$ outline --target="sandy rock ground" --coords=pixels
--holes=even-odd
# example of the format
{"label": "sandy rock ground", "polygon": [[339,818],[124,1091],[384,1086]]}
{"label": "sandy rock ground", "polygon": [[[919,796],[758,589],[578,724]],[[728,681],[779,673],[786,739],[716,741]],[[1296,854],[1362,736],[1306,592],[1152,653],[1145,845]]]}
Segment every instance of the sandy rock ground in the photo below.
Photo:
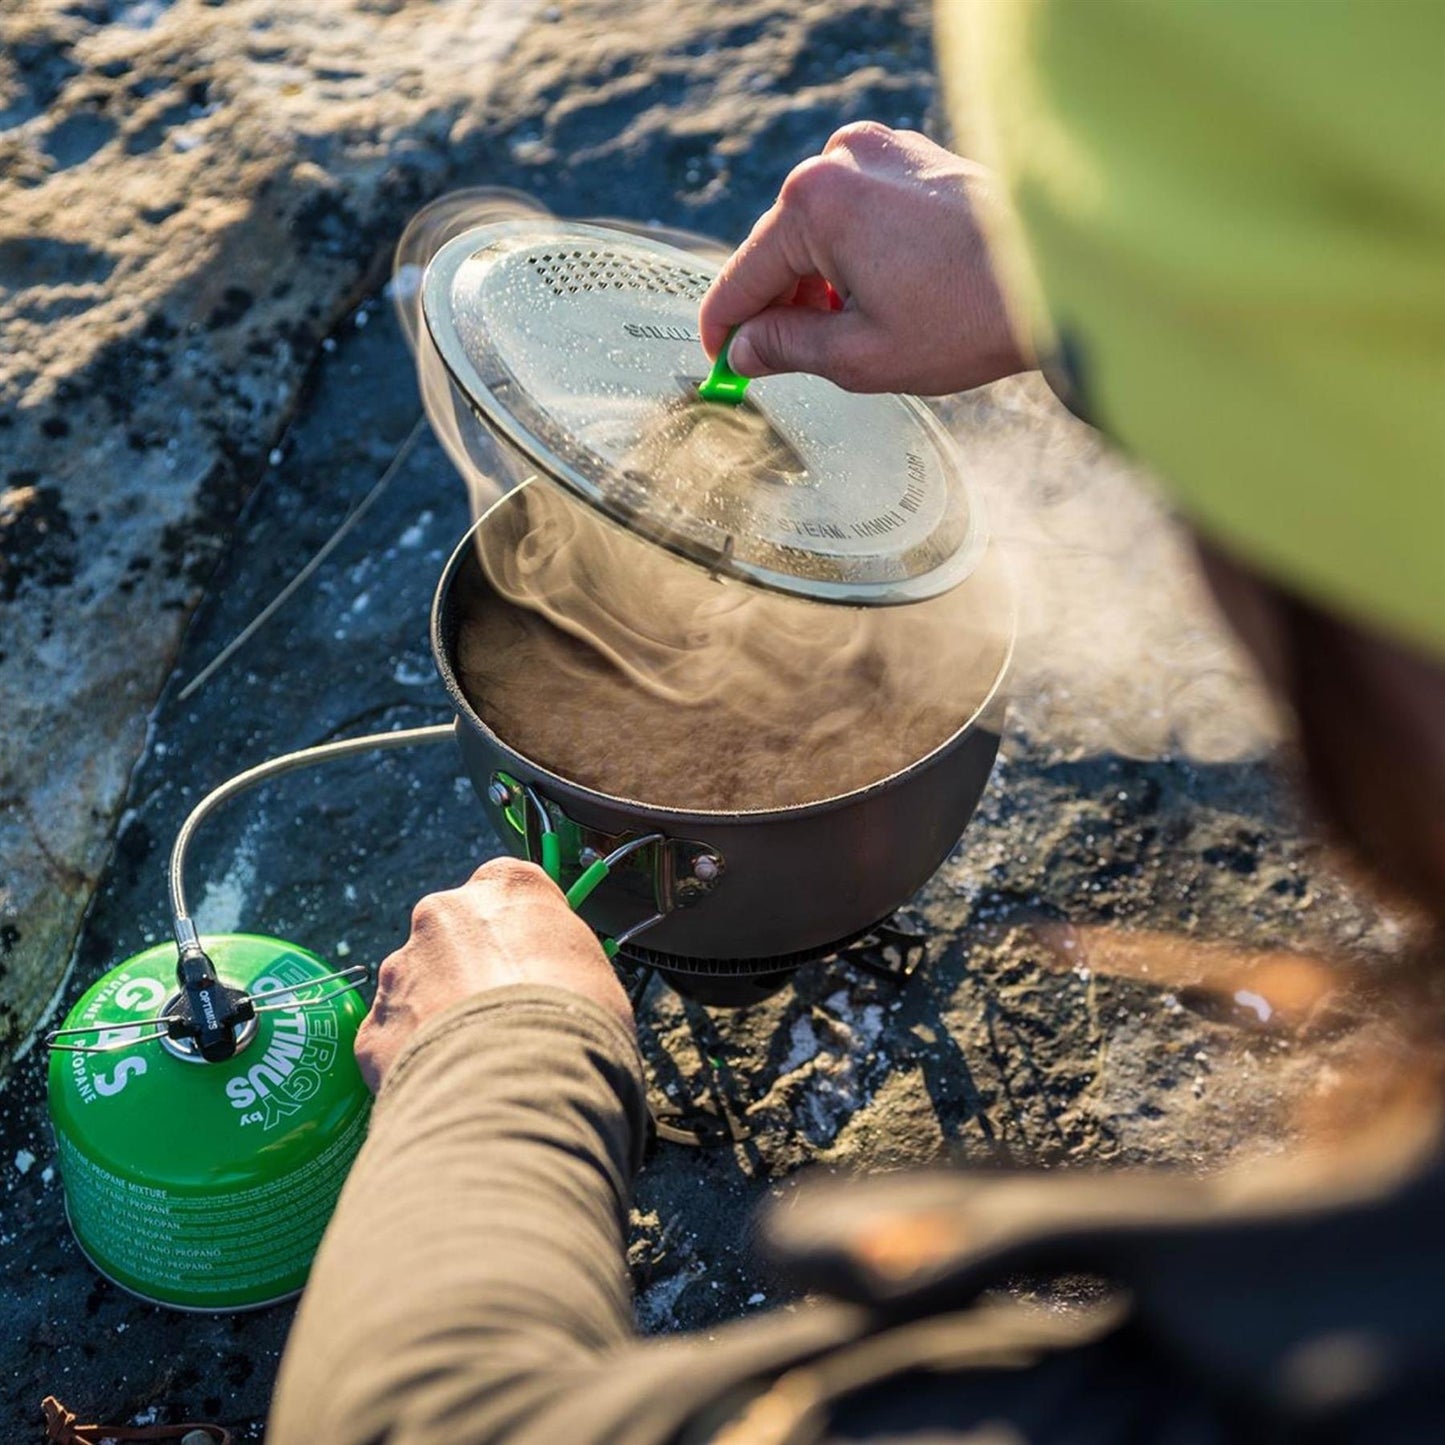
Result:
{"label": "sandy rock ground", "polygon": [[527,19],[528,6],[455,1],[428,8],[424,25],[400,6],[155,3],[65,5],[43,1],[0,14],[0,373],[5,452],[0,484],[0,683],[7,719],[0,747],[1,966],[0,1047],[20,1040],[61,977],[103,863],[149,711],[234,517],[298,397],[321,340],[361,289],[408,211],[445,183],[455,127],[475,117],[496,60]]}
{"label": "sandy rock ground", "polygon": [[[348,733],[445,719],[426,644],[426,608],[444,558],[468,521],[463,490],[429,437],[312,584],[225,670],[184,703],[178,690],[244,625],[377,479],[419,414],[408,355],[378,285],[387,247],[420,200],[453,184],[512,184],[568,215],[619,214],[738,237],[790,167],[851,117],[926,123],[935,93],[923,7],[575,3],[562,9],[455,4],[207,5],[37,3],[0,16],[0,380],[5,473],[0,490],[0,1043],[20,1041],[74,957],[62,1007],[97,973],[165,934],[163,859],[189,805],[228,773],[277,752]],[[1020,576],[1021,628],[1011,720],[995,779],[961,846],[911,906],[930,957],[903,986],[834,959],[747,1010],[709,1013],[654,985],[641,1029],[661,1109],[727,1116],[741,1139],[703,1152],[661,1143],[639,1183],[631,1250],[644,1329],[697,1328],[784,1300],[747,1254],[750,1206],[804,1167],[889,1169],[919,1163],[1080,1165],[1169,1161],[1197,1169],[1288,1144],[1290,1114],[1369,1041],[1314,952],[1375,969],[1401,946],[1401,927],[1342,883],[1285,800],[1271,719],[1188,570],[1187,545],[1139,479],[1027,379],[955,400],[945,411],[989,495],[994,529]],[[35,1439],[42,1394],[109,1421],[220,1418],[258,1440],[289,1310],[195,1320],[144,1306],[93,1275],[68,1237],[43,1109],[42,1059],[31,1049],[0,1096],[0,1439]],[[275,932],[340,961],[376,961],[401,939],[413,900],[499,851],[447,747],[348,762],[285,780],[215,819],[194,853],[192,888],[203,929]]]}

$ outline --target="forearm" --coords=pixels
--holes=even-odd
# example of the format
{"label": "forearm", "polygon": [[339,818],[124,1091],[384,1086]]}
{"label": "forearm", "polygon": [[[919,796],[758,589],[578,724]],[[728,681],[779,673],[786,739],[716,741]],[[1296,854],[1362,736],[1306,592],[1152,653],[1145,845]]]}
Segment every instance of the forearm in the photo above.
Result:
{"label": "forearm", "polygon": [[272,1443],[520,1439],[554,1395],[631,1336],[630,1296],[623,1250],[629,1183],[645,1122],[644,1096],[635,1046],[616,1019],[587,1001],[549,988],[515,987],[483,994],[428,1024],[388,1073],[371,1129],[320,1251],[284,1360],[269,1437]]}

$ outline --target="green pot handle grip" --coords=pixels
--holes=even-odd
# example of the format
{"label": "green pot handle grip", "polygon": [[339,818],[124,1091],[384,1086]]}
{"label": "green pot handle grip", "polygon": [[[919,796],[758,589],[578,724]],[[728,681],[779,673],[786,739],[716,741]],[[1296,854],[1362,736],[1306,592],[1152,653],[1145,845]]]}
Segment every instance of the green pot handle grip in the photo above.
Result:
{"label": "green pot handle grip", "polygon": [[611,871],[611,866],[606,858],[596,860],[580,875],[566,892],[566,900],[570,908],[576,911],[596,889]]}
{"label": "green pot handle grip", "polygon": [[[502,810],[507,823],[517,834],[529,859],[531,855],[528,824],[528,807],[536,815],[540,836],[539,863],[548,878],[560,886],[562,867],[561,840],[540,797],[533,789],[506,773],[498,772],[493,778],[502,788]],[[609,875],[613,868],[631,854],[648,845],[665,841],[662,834],[651,834],[622,844],[605,857],[596,859],[577,877],[564,894],[568,905],[575,913]],[[624,932],[620,939],[604,937],[600,940],[607,958],[614,957],[622,942],[661,920],[661,913]]]}
{"label": "green pot handle grip", "polygon": [[551,830],[542,832],[540,855],[541,866],[549,879],[555,883],[560,883],[561,867],[561,850],[560,839],[557,833]]}

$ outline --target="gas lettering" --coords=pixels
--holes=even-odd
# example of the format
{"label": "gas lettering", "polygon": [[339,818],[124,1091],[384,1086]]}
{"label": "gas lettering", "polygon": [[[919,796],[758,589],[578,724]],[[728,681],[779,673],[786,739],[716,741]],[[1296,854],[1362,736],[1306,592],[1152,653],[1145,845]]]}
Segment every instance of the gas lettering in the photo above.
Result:
{"label": "gas lettering", "polygon": [[160,1008],[167,996],[166,988],[154,979],[140,977],[125,979],[116,990],[113,1000],[116,1006],[129,1012],[143,1012],[151,1013]]}
{"label": "gas lettering", "polygon": [[140,1042],[143,1037],[142,1028],[136,1024],[112,1028],[102,1029],[96,1033],[93,1046],[102,1050],[117,1049],[124,1045]]}
{"label": "gas lettering", "polygon": [[103,1073],[97,1073],[94,1077],[94,1087],[97,1093],[103,1096],[111,1097],[121,1092],[130,1078],[142,1076],[148,1068],[144,1057],[136,1055],[122,1059],[111,1072],[109,1076]]}
{"label": "gas lettering", "polygon": [[[145,1056],[138,1054],[125,1057],[109,1073],[98,1071],[92,1073],[79,1054],[73,1064],[78,1091],[83,1102],[90,1103],[101,1097],[113,1097],[121,1092],[130,1080],[144,1075],[148,1071]],[[165,987],[153,978],[121,976],[115,983],[110,1000],[116,1009],[154,1017],[168,996]],[[130,1025],[118,1023],[113,1027],[97,1029],[92,1046],[105,1050],[142,1042],[153,1036],[139,1024]],[[87,1018],[94,1018],[99,1011],[98,1004],[93,1004],[87,1012]]]}

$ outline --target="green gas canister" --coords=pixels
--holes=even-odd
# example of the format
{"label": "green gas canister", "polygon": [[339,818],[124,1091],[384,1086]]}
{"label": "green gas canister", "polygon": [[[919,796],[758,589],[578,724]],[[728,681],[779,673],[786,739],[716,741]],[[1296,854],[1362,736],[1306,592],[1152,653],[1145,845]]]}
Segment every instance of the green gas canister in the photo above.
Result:
{"label": "green gas canister", "polygon": [[[102,1274],[143,1299],[181,1309],[230,1312],[269,1304],[300,1290],[347,1173],[364,1137],[371,1100],[353,1058],[353,1040],[366,1009],[359,992],[316,955],[285,940],[231,933],[198,940],[225,994],[239,1007],[233,1049],[226,1058],[204,1057],[195,1035],[168,1028],[182,1002],[174,945],[162,944],[134,956],[107,973],[80,998],[56,1036],[86,1039],[84,1046],[54,1044],[49,1064],[49,1105],[69,1221],[81,1250]],[[207,1012],[214,992],[193,994]]]}

